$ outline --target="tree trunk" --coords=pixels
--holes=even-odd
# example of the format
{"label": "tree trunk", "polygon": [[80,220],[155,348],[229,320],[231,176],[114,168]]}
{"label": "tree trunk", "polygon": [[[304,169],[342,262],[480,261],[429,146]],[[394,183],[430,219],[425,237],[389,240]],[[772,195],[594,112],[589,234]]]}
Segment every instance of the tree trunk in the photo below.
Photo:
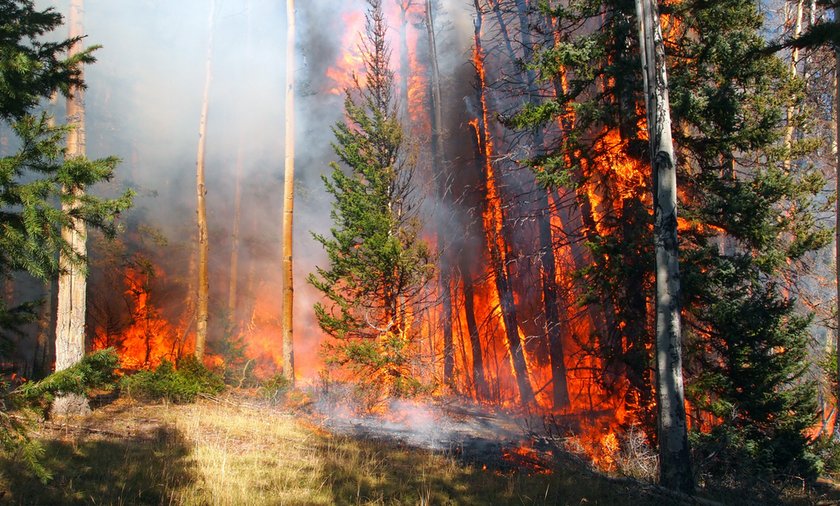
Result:
{"label": "tree trunk", "polygon": [[209,307],[209,275],[208,271],[209,255],[209,242],[206,208],[205,159],[210,84],[212,79],[211,69],[213,45],[214,19],[216,5],[215,0],[211,0],[210,12],[208,26],[208,39],[207,54],[205,64],[205,79],[199,127],[199,138],[197,154],[196,175],[197,205],[198,253],[198,270],[196,308],[196,328],[195,357],[199,360],[203,359],[206,344]]}
{"label": "tree trunk", "polygon": [[502,210],[493,206],[500,206],[496,177],[494,173],[488,134],[488,117],[484,61],[484,55],[482,47],[482,30],[483,14],[478,0],[474,0],[476,15],[474,23],[474,58],[479,80],[477,93],[479,105],[478,116],[475,121],[476,161],[477,167],[482,179],[481,186],[485,190],[482,200],[482,214],[485,218],[485,229],[490,257],[499,299],[513,374],[517,383],[520,402],[523,406],[534,403],[535,397],[528,375],[524,346],[520,339],[518,322],[512,289],[509,282],[506,266],[505,252],[499,242],[504,240],[497,227],[504,228],[505,222]]}
{"label": "tree trunk", "polygon": [[[431,148],[434,167],[433,172],[437,182],[437,197],[439,206],[447,201],[446,197],[449,181],[444,159],[444,150],[442,140],[442,103],[440,83],[440,76],[438,64],[432,0],[426,0],[426,23],[430,53],[431,77],[430,84],[432,104],[432,117]],[[452,321],[451,276],[446,247],[446,233],[440,216],[438,220],[439,226],[437,237],[437,250],[439,261],[439,286],[441,297],[441,322],[444,345],[444,383],[451,388],[454,384],[454,355]]]}
{"label": "tree trunk", "polygon": [[[555,409],[566,408],[570,406],[563,340],[563,335],[569,332],[568,326],[561,322],[559,311],[559,299],[557,288],[556,260],[551,230],[549,201],[546,188],[536,188],[539,208],[537,218],[539,231],[540,251],[539,257],[542,269],[541,279],[545,320],[545,333],[548,344],[552,376],[553,405]],[[523,61],[527,62],[533,60],[533,50],[530,29],[530,18],[528,6],[524,0],[516,0],[523,52]],[[529,68],[526,72],[528,102],[534,105],[539,103],[535,72]],[[541,152],[545,141],[542,128],[537,128],[534,133],[534,144]]]}
{"label": "tree trunk", "polygon": [[294,385],[293,322],[294,282],[293,271],[293,238],[295,129],[294,112],[295,46],[296,42],[295,29],[295,13],[294,0],[287,0],[286,80],[285,93],[285,164],[284,187],[283,240],[283,359],[283,373]]}
{"label": "tree trunk", "polygon": [[[793,122],[795,114],[795,109],[792,102],[788,106],[786,116],[786,122],[784,142],[786,151],[784,163],[784,167],[789,170],[792,162],[791,156],[794,134],[794,126]],[[804,12],[804,0],[796,0],[796,8],[794,13],[792,38],[799,38],[802,33],[803,18]],[[798,74],[799,53],[800,51],[798,47],[791,48],[790,72],[791,76],[795,78]]]}
{"label": "tree trunk", "polygon": [[231,249],[229,273],[228,306],[228,338],[232,337],[238,326],[237,304],[239,276],[239,257],[241,226],[242,175],[244,166],[244,134],[240,136],[234,179],[234,206],[233,221],[231,237]]}
{"label": "tree trunk", "polygon": [[475,314],[475,299],[472,272],[469,261],[466,256],[461,255],[460,260],[460,267],[463,285],[464,301],[464,306],[468,333],[471,345],[473,381],[475,388],[476,399],[481,400],[488,400],[490,396],[490,391],[485,377],[481,341]]}
{"label": "tree trunk", "polygon": [[407,36],[408,20],[408,12],[412,5],[413,0],[396,0],[400,9],[400,28],[399,32],[400,44],[400,101],[399,108],[403,113],[407,121],[409,117],[409,79],[411,72],[409,58],[409,52]]}
{"label": "tree trunk", "polygon": [[[81,361],[85,352],[86,280],[85,266],[87,230],[85,222],[78,218],[71,218],[69,226],[62,228],[61,237],[71,247],[72,255],[61,252],[59,258],[59,268],[56,333],[56,372],[66,369]],[[66,159],[85,156],[85,117],[83,88],[74,86],[66,103],[67,122],[72,128],[67,135]],[[87,398],[77,395],[63,395],[55,400],[52,410],[55,415],[74,415],[90,413]],[[83,32],[84,0],[71,0],[68,22],[71,38],[81,36]],[[79,201],[84,195],[84,187],[63,187],[62,212],[70,215],[79,205]],[[77,42],[70,49],[71,56],[81,51],[81,43]]]}
{"label": "tree trunk", "polygon": [[683,382],[681,347],[680,286],[678,256],[676,166],[671,131],[671,124],[665,54],[657,2],[653,0],[636,0],[642,68],[643,72],[653,181],[655,222],[654,233],[656,260],[656,374],[658,401],[658,435],[660,462],[660,483],[667,488],[689,493],[693,491],[693,481],[688,444]]}

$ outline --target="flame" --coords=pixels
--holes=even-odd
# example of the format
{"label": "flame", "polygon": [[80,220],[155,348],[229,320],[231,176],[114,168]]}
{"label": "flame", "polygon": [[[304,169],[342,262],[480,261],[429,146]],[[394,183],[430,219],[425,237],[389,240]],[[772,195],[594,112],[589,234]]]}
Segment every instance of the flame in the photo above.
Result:
{"label": "flame", "polygon": [[337,62],[327,69],[326,74],[328,84],[327,92],[336,95],[343,95],[347,89],[351,89],[355,85],[353,76],[359,76],[364,74],[365,67],[364,60],[359,45],[359,34],[363,32],[365,24],[365,19],[363,13],[356,11],[347,11],[342,14],[343,25],[346,29],[343,35],[341,43],[342,52]]}
{"label": "flame", "polygon": [[126,288],[124,294],[131,309],[129,326],[113,333],[105,326],[97,328],[94,333],[93,348],[97,350],[115,346],[119,352],[121,368],[131,370],[157,367],[164,360],[174,362],[180,357],[184,347],[183,330],[173,325],[161,316],[161,311],[152,300],[150,284],[152,279],[164,277],[164,273],[158,268],[154,268],[150,271],[128,266],[124,271]]}

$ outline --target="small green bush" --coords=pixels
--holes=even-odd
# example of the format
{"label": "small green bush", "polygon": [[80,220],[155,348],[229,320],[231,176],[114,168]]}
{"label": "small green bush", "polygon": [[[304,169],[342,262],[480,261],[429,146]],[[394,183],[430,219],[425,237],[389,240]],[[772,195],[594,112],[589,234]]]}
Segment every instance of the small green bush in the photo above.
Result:
{"label": "small green bush", "polygon": [[262,397],[274,401],[279,401],[288,391],[292,385],[291,381],[282,373],[277,373],[260,384],[259,392]]}
{"label": "small green bush", "polygon": [[194,357],[190,356],[178,362],[177,368],[170,362],[166,361],[153,371],[141,371],[130,376],[125,376],[120,383],[121,391],[129,396],[146,400],[165,400],[177,403],[186,403],[194,401],[199,394],[215,394],[221,392],[224,388],[224,382],[222,376],[210,370]]}

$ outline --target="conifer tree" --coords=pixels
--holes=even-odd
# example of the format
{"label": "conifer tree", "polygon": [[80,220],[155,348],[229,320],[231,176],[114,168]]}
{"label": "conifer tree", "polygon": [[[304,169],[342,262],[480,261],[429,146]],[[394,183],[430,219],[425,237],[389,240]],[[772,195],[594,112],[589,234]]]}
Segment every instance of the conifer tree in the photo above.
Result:
{"label": "conifer tree", "polygon": [[326,301],[315,305],[315,311],[320,327],[335,339],[328,349],[332,360],[362,374],[361,379],[369,385],[377,385],[393,395],[405,395],[420,386],[407,370],[408,352],[412,336],[411,315],[417,297],[432,271],[428,248],[418,237],[421,224],[417,215],[418,202],[412,185],[413,166],[405,154],[403,130],[399,122],[393,94],[394,77],[389,65],[391,51],[386,41],[386,25],[380,0],[369,0],[365,35],[360,45],[366,68],[363,84],[356,75],[354,88],[346,90],[345,106],[346,122],[340,122],[332,128],[336,139],[334,150],[341,163],[333,163],[330,175],[323,178],[327,190],[334,198],[331,214],[333,224],[329,236],[313,234],[326,251],[330,263],[309,276],[309,282],[324,294]]}

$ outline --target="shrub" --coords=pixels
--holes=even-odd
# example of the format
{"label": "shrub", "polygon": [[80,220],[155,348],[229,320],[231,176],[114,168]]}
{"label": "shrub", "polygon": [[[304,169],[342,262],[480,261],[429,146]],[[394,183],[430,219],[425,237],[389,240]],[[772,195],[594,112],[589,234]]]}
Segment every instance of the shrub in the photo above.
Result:
{"label": "shrub", "polygon": [[259,394],[263,397],[272,401],[276,402],[282,399],[291,387],[292,385],[291,381],[282,373],[278,373],[261,383],[259,390]]}
{"label": "shrub", "polygon": [[170,362],[163,362],[155,371],[141,371],[133,375],[124,377],[120,383],[121,391],[129,396],[149,400],[165,400],[177,403],[186,403],[194,401],[199,394],[215,394],[221,392],[224,388],[224,382],[222,376],[210,370],[194,357],[190,356],[178,361],[177,368]]}

